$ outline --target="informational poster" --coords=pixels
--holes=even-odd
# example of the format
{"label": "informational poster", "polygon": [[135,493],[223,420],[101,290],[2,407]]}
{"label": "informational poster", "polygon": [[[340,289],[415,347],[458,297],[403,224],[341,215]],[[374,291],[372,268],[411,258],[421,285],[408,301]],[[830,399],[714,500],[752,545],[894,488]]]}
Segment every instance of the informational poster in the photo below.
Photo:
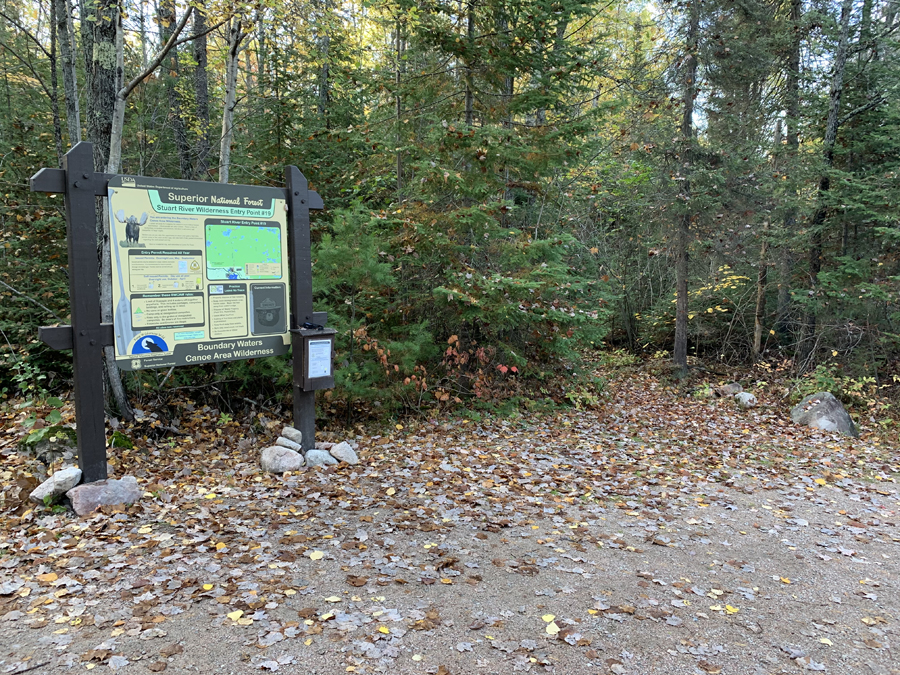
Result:
{"label": "informational poster", "polygon": [[124,371],[275,356],[290,351],[286,205],[283,189],[125,176],[115,176],[108,183],[116,359]]}
{"label": "informational poster", "polygon": [[332,358],[331,352],[332,348],[332,341],[328,339],[326,340],[310,340],[308,343],[308,368],[307,377],[311,379],[331,376]]}

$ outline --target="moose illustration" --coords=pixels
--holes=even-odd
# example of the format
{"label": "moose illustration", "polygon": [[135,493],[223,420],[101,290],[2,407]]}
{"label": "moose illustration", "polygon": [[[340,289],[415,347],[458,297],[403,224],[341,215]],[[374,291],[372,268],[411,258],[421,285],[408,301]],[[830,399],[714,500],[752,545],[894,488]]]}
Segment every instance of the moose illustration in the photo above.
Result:
{"label": "moose illustration", "polygon": [[126,218],[124,210],[119,209],[115,214],[117,220],[122,223],[126,224],[126,243],[138,243],[140,234],[140,227],[146,223],[148,219],[148,215],[142,212],[140,219],[133,215]]}

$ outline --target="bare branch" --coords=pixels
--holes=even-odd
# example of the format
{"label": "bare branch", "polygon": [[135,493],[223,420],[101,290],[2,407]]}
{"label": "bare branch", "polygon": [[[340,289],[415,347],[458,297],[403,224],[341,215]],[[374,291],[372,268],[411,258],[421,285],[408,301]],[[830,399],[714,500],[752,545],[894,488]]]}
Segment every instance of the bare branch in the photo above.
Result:
{"label": "bare branch", "polygon": [[188,20],[194,10],[193,6],[188,8],[175,28],[172,34],[167,42],[150,62],[146,68],[129,82],[126,86],[121,89],[117,96],[118,98],[123,100],[127,98],[134,89],[148,76],[154,72],[169,52],[176,44],[176,40],[186,25]]}
{"label": "bare branch", "polygon": [[838,126],[841,126],[854,117],[860,114],[878,106],[884,103],[887,99],[883,96],[879,95],[878,97],[869,103],[859,107],[850,112],[838,122]]}
{"label": "bare branch", "polygon": [[2,11],[0,11],[0,16],[1,16],[27,36],[30,40],[34,42],[43,53],[49,58],[51,58],[50,53],[32,33],[18,22]]}
{"label": "bare branch", "polygon": [[181,39],[176,42],[174,46],[178,46],[204,36],[223,25],[235,15],[231,14],[218,23],[199,33],[197,33]]}
{"label": "bare branch", "polygon": [[36,305],[47,312],[55,318],[58,322],[62,323],[64,321],[55,312],[33,298],[19,291],[4,281],[0,280],[0,284],[21,297],[22,297]]}

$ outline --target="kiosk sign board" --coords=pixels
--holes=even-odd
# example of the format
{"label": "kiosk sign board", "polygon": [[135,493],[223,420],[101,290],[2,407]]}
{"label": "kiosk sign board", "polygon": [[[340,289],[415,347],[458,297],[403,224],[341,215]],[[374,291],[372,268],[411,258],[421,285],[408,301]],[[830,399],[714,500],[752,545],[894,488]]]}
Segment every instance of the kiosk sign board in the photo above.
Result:
{"label": "kiosk sign board", "polygon": [[[293,351],[293,423],[302,434],[304,452],[315,444],[315,390],[335,386],[332,365],[335,330],[325,327],[327,314],[314,312],[309,210],[322,210],[325,204],[296,166],[286,166],[284,188],[223,184],[95,173],[92,144],[79,142],[65,155],[62,169],[43,168],[30,178],[32,191],[65,195],[71,325],[41,326],[38,337],[51,348],[73,350],[74,401],[77,424],[78,459],[85,483],[107,478],[103,349],[112,345],[118,366],[125,370],[178,366],[280,355]],[[102,321],[97,250],[97,197],[108,199],[113,322]]]}
{"label": "kiosk sign board", "polygon": [[113,293],[115,350],[117,363],[123,371],[228,361],[286,354],[290,347],[290,296],[286,201],[283,189],[116,175],[109,179],[108,187]]}

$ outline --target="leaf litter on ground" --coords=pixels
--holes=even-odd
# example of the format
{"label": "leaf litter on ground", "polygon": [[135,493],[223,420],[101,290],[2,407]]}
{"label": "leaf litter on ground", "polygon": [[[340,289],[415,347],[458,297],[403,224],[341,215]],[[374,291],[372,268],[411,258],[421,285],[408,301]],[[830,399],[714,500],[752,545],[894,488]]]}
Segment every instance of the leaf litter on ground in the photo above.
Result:
{"label": "leaf litter on ground", "polygon": [[[200,659],[220,659],[236,672],[322,663],[340,672],[475,672],[479,663],[514,671],[597,668],[613,672],[668,672],[686,659],[703,672],[755,673],[756,657],[773,667],[792,661],[806,668],[889,668],[872,654],[891,645],[898,599],[895,583],[858,595],[860,568],[874,586],[897,578],[897,492],[890,475],[898,459],[879,436],[866,428],[860,441],[793,427],[775,402],[741,413],[724,401],[685,400],[648,373],[634,373],[609,385],[611,401],[600,411],[565,411],[540,417],[422,422],[387,435],[359,436],[361,463],[275,476],[259,472],[255,455],[279,424],[263,417],[261,435],[235,423],[216,424],[217,412],[200,407],[184,414],[172,441],[154,436],[152,422],[129,428],[135,448],[112,450],[116,472],[136,476],[146,493],[137,505],[106,508],[88,519],[21,505],[21,491],[41,469],[15,449],[17,427],[11,423],[2,453],[5,482],[0,543],[0,641],[17,647],[0,656],[0,669],[29,662],[52,646],[54,673],[86,662],[124,670],[143,658],[179,671]],[[770,642],[786,632],[803,638],[803,652],[785,652]],[[210,652],[208,630],[221,632],[219,652]],[[153,651],[146,646],[164,637],[178,642]],[[724,644],[708,643],[714,634],[728,636]]]}

